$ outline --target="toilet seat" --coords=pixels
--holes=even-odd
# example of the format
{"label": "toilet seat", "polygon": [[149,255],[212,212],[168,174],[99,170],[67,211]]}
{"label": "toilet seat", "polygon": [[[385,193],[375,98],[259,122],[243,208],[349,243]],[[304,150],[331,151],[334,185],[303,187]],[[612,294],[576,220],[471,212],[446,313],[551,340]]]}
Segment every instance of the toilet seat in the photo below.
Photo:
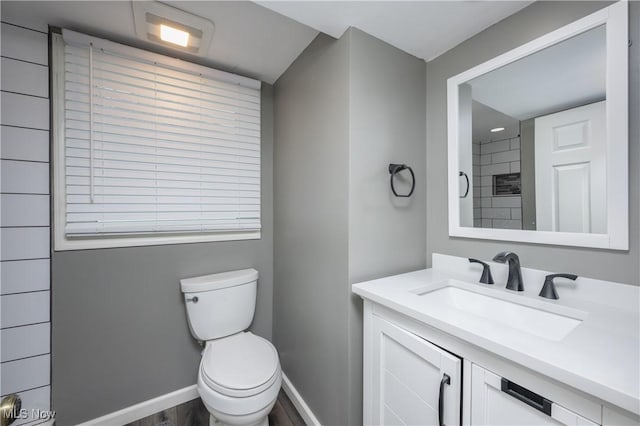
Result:
{"label": "toilet seat", "polygon": [[234,425],[252,425],[258,423],[267,416],[274,405],[281,386],[282,374],[276,349],[270,342],[249,332],[244,332],[223,338],[208,341],[203,353],[198,376],[198,391],[204,404],[214,418],[225,424]]}
{"label": "toilet seat", "polygon": [[235,398],[244,398],[259,394],[270,388],[280,377],[279,363],[277,351],[270,342],[249,332],[242,332],[227,337],[207,342],[203,355],[200,368],[201,372],[200,377],[207,386],[223,395]]}

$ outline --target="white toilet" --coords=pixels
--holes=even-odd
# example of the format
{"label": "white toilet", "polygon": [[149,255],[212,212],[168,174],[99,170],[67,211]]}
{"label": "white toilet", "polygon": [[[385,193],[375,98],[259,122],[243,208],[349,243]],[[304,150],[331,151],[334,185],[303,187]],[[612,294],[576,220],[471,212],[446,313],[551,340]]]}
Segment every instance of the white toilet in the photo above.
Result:
{"label": "white toilet", "polygon": [[241,270],[185,279],[180,281],[185,300],[189,325],[192,335],[205,343],[198,375],[197,388],[203,402],[211,414],[211,423],[230,425],[268,425],[268,415],[274,405],[281,386],[281,369],[276,349],[269,341],[246,331],[253,319],[255,308],[258,273],[255,269]]}

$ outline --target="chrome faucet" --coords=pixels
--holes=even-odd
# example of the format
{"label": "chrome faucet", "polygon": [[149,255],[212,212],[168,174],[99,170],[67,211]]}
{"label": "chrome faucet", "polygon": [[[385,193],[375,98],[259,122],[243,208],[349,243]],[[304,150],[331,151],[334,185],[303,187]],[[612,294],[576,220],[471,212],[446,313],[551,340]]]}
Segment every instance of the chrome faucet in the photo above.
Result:
{"label": "chrome faucet", "polygon": [[501,252],[496,255],[493,259],[494,261],[502,263],[508,263],[509,268],[509,272],[507,281],[506,288],[513,291],[524,291],[524,287],[523,282],[520,265],[519,258],[515,253],[511,252]]}

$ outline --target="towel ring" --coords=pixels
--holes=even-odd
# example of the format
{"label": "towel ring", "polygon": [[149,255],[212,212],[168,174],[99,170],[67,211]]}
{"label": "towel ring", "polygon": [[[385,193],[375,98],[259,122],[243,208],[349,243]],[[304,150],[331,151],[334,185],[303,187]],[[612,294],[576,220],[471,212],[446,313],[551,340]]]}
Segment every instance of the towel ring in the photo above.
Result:
{"label": "towel ring", "polygon": [[459,198],[466,198],[469,192],[470,188],[470,183],[468,175],[464,172],[463,171],[459,171],[459,177],[460,177],[464,176],[466,181],[466,190],[463,196],[462,194]]}
{"label": "towel ring", "polygon": [[[396,197],[409,197],[413,194],[415,187],[415,176],[412,168],[404,164],[395,164],[391,163],[388,168],[390,175],[390,183],[391,189],[393,193]],[[405,169],[410,171],[412,182],[411,188],[408,194],[398,194],[395,188],[394,181],[395,175]]]}

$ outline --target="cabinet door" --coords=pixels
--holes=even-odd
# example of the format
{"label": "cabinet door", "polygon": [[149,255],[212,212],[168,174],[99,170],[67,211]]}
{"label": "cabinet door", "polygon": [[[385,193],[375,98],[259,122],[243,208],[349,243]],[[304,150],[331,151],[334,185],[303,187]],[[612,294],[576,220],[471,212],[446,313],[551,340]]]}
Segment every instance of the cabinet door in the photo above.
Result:
{"label": "cabinet door", "polygon": [[[439,399],[443,399],[442,417],[445,425],[452,426],[460,424],[461,377],[461,360],[436,346],[374,315],[371,323],[372,331],[372,364],[371,393],[372,403],[364,403],[373,411],[367,417],[373,424],[386,425],[439,425]],[[448,376],[448,383],[440,383]]]}
{"label": "cabinet door", "polygon": [[[471,425],[476,426],[484,425],[489,426],[496,426],[503,425],[508,426],[533,425],[537,426],[550,425],[595,426],[596,424],[559,405],[549,401],[550,409],[550,414],[546,414],[522,401],[518,396],[513,396],[507,392],[502,390],[502,378],[497,375],[474,364],[472,368],[471,401]],[[515,393],[525,399],[536,400],[538,396],[525,389],[516,389]]]}

